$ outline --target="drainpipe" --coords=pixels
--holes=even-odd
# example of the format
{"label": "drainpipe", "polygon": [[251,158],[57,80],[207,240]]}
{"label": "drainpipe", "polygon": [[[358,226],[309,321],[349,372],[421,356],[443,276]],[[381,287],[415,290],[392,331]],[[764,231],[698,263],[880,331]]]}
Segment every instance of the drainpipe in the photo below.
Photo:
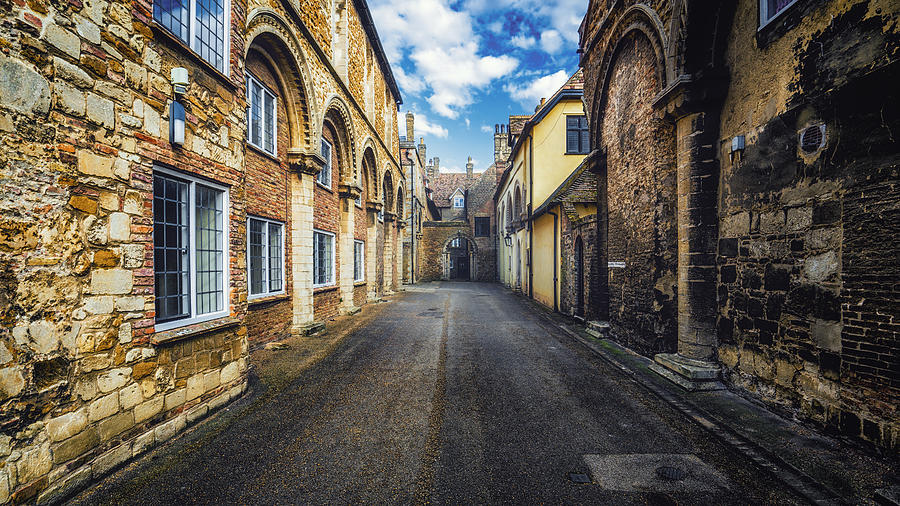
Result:
{"label": "drainpipe", "polygon": [[546,214],[552,215],[554,219],[553,232],[553,310],[558,312],[558,298],[557,294],[558,276],[558,222],[559,216],[554,212],[548,210]]}
{"label": "drainpipe", "polygon": [[527,211],[527,216],[529,236],[528,261],[528,273],[529,297],[534,299],[533,290],[533,225],[532,220],[533,198],[533,134],[529,132],[529,162],[528,167],[529,171],[528,192],[529,201]]}

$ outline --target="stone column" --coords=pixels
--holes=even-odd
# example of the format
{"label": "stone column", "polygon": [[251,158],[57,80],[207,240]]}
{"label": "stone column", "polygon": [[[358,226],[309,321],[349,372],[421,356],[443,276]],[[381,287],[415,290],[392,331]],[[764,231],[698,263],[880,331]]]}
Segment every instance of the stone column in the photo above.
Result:
{"label": "stone column", "polygon": [[367,301],[374,301],[378,299],[376,283],[377,275],[377,232],[376,227],[378,224],[377,214],[382,209],[382,203],[370,201],[366,203],[367,226],[366,249],[365,257],[366,267]]}
{"label": "stone column", "polygon": [[324,166],[325,160],[317,153],[308,154],[296,149],[289,149],[288,154],[289,165],[296,176],[291,178],[291,241],[292,245],[289,258],[292,266],[292,335],[308,335],[318,330],[321,325],[315,324],[314,319],[312,278],[313,268],[313,216],[314,182],[317,174]]}
{"label": "stone column", "polygon": [[339,240],[340,268],[340,290],[341,296],[340,313],[350,312],[354,307],[354,242],[355,220],[355,199],[360,196],[361,189],[352,184],[341,183],[339,187],[340,227]]}
{"label": "stone column", "polygon": [[716,144],[718,132],[717,103],[724,85],[722,81],[695,82],[684,76],[665,92],[657,102],[657,106],[664,105],[666,113],[676,124],[678,292],[678,345],[676,354],[657,354],[652,369],[689,390],[706,390],[723,388],[719,381],[720,369],[717,363],[717,340],[716,327],[717,305],[716,244],[718,229],[717,203],[718,181],[718,167]]}
{"label": "stone column", "polygon": [[388,295],[393,293],[393,278],[394,256],[393,249],[395,233],[395,228],[393,224],[395,217],[393,213],[385,211],[384,214],[384,240],[383,263],[384,268],[383,285],[383,294]]}

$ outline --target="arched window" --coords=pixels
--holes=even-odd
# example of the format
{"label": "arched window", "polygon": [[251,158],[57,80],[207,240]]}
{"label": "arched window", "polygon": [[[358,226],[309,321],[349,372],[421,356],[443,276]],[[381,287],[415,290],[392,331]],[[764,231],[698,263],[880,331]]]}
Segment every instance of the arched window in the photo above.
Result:
{"label": "arched window", "polygon": [[522,212],[522,201],[521,190],[517,184],[515,191],[515,198],[514,203],[515,201],[514,218],[516,219],[520,219]]}

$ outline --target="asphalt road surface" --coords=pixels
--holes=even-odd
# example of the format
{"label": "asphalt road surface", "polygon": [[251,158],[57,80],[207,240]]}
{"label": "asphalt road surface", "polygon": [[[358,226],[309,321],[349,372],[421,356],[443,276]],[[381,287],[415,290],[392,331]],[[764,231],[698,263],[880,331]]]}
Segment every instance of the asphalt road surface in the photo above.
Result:
{"label": "asphalt road surface", "polygon": [[411,288],[385,307],[371,323],[348,336],[330,356],[301,373],[295,381],[265,402],[228,408],[230,414],[218,415],[75,498],[76,503],[157,504],[435,503],[440,504],[782,504],[799,502],[784,487],[675,410],[539,316],[534,307],[495,284],[433,283]]}

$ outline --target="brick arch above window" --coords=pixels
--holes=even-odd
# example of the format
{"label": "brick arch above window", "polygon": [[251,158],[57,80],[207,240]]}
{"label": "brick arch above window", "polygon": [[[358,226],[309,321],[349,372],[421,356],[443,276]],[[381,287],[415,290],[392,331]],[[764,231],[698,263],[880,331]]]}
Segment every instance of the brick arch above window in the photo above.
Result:
{"label": "brick arch above window", "polygon": [[352,118],[349,108],[345,102],[339,96],[334,96],[326,102],[325,112],[322,119],[323,130],[326,122],[330,123],[334,129],[340,144],[342,165],[339,177],[339,182],[345,182],[352,183],[353,179],[352,168],[356,167],[356,144]]}
{"label": "brick arch above window", "polygon": [[278,91],[283,100],[288,117],[289,141],[291,151],[302,153],[318,153],[321,134],[321,124],[314,119],[319,117],[319,108],[314,98],[309,61],[300,44],[279,14],[264,8],[251,10],[248,20],[245,58],[252,50],[266,60],[278,79]]}

